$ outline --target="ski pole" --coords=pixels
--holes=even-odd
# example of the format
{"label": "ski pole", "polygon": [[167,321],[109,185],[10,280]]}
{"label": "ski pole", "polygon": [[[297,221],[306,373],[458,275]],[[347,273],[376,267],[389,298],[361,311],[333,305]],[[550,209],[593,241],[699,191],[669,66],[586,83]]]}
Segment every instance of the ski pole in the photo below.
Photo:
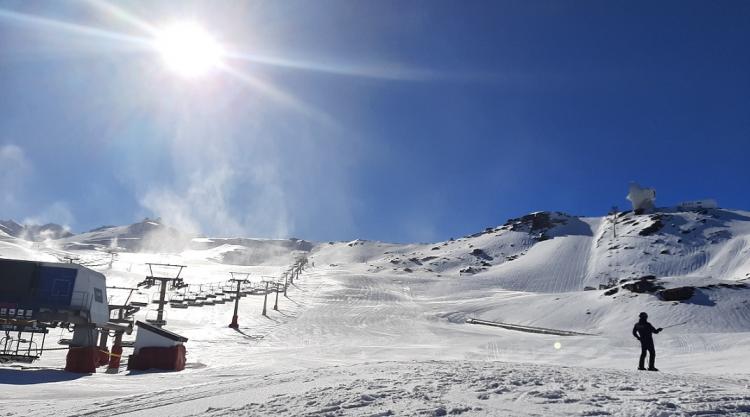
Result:
{"label": "ski pole", "polygon": [[680,326],[687,324],[689,322],[682,322],[684,323],[675,324],[663,327],[662,329],[665,329]]}

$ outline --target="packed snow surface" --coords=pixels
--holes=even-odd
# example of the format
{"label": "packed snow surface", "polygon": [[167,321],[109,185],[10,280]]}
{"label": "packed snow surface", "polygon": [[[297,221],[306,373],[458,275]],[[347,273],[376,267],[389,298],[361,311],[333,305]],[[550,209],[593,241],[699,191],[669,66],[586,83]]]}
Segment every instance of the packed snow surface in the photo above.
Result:
{"label": "packed snow surface", "polygon": [[[0,366],[0,415],[247,415],[329,416],[446,415],[623,415],[627,416],[750,415],[750,365],[747,347],[750,343],[750,256],[750,212],[713,209],[697,211],[664,210],[650,214],[620,214],[615,238],[609,218],[581,218],[560,213],[534,213],[470,236],[432,244],[394,244],[366,241],[312,243],[296,240],[227,239],[184,237],[170,229],[168,235],[183,242],[158,251],[150,231],[164,231],[160,225],[111,227],[58,240],[32,243],[6,234],[0,235],[0,258],[55,260],[71,255],[107,276],[109,285],[132,286],[144,278],[147,262],[186,264],[185,282],[196,285],[226,281],[231,270],[249,272],[253,280],[280,276],[296,256],[306,255],[311,263],[273,311],[270,298],[267,317],[261,316],[263,296],[242,298],[238,332],[226,327],[232,316],[232,303],[167,311],[168,329],[188,337],[188,368],[181,372],[127,372],[122,366],[118,374],[81,375],[63,372],[65,350],[49,351],[32,364]],[[636,371],[639,345],[630,333],[640,311],[647,311],[655,327],[674,325],[656,336],[658,372]],[[468,318],[592,334],[568,337],[520,332],[465,323]],[[682,287],[695,289],[690,299],[666,302],[658,291]],[[69,333],[56,329],[51,332],[48,347]],[[115,256],[110,253],[125,237],[131,242]],[[122,291],[109,290],[109,297],[123,297]],[[144,249],[136,241],[150,242]]]}

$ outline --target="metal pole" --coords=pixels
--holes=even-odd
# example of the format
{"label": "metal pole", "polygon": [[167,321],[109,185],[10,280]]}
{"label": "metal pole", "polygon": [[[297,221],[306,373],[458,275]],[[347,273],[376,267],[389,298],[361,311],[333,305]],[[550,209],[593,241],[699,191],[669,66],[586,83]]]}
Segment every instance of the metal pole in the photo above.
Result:
{"label": "metal pole", "polygon": [[235,300],[234,311],[232,321],[229,326],[231,328],[237,329],[239,327],[238,324],[238,306],[239,302],[240,294],[241,281],[237,280],[236,296]]}
{"label": "metal pole", "polygon": [[266,308],[267,304],[268,286],[268,281],[264,282],[266,283],[264,295],[264,302],[263,306],[262,315],[266,316],[267,309]]}
{"label": "metal pole", "polygon": [[160,279],[161,286],[160,289],[160,297],[159,306],[157,310],[157,321],[156,325],[161,328],[163,321],[163,315],[166,296],[166,282],[164,279]]}
{"label": "metal pole", "polygon": [[288,282],[287,284],[288,275],[286,272],[284,275],[285,280],[284,285],[284,295],[286,298],[287,294],[287,292]]}
{"label": "metal pole", "polygon": [[[6,352],[8,344],[11,339],[10,335],[8,331],[6,331],[5,334],[6,334],[4,348],[3,347],[3,352]],[[12,348],[12,345],[11,346]]]}
{"label": "metal pole", "polygon": [[278,307],[279,289],[279,283],[277,282],[276,281],[275,302],[273,309],[274,310],[278,311]]}

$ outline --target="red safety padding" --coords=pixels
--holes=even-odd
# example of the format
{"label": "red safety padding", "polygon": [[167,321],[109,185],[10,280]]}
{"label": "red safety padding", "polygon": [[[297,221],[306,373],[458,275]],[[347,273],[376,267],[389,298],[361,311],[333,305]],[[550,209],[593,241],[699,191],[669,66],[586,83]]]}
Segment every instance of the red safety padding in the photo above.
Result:
{"label": "red safety padding", "polygon": [[111,369],[118,369],[120,365],[121,356],[123,351],[122,346],[116,344],[112,347],[108,368]]}
{"label": "red safety padding", "polygon": [[185,368],[186,358],[186,350],[184,344],[171,347],[146,347],[140,348],[138,354],[129,356],[128,367],[129,370],[140,370],[155,369],[175,371],[180,371]]}
{"label": "red safety padding", "polygon": [[104,348],[98,348],[98,361],[97,366],[103,366],[108,364],[109,362],[109,358],[110,354],[108,349]]}
{"label": "red safety padding", "polygon": [[69,372],[82,373],[95,373],[98,361],[98,347],[91,346],[89,347],[70,347],[67,354],[65,370]]}

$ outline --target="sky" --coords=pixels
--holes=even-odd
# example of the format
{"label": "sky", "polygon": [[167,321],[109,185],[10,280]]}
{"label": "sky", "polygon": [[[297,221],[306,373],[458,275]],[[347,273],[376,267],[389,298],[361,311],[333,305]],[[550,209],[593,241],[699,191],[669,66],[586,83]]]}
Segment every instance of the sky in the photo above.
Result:
{"label": "sky", "polygon": [[[750,145],[750,2],[741,1],[330,1],[189,1],[179,2],[85,0],[64,2],[21,0],[0,2],[0,218],[36,223],[57,222],[79,232],[103,225],[120,225],[155,216],[183,230],[214,236],[295,237],[319,241],[362,238],[397,242],[436,241],[469,234],[533,211],[551,210],[580,215],[603,216],[613,206],[630,207],[625,198],[630,180],[657,189],[657,205],[668,206],[687,200],[715,198],[722,207],[750,210],[748,158]],[[202,27],[222,49],[221,64],[199,77],[184,77],[169,68],[155,43],[166,29],[184,21]]]}

